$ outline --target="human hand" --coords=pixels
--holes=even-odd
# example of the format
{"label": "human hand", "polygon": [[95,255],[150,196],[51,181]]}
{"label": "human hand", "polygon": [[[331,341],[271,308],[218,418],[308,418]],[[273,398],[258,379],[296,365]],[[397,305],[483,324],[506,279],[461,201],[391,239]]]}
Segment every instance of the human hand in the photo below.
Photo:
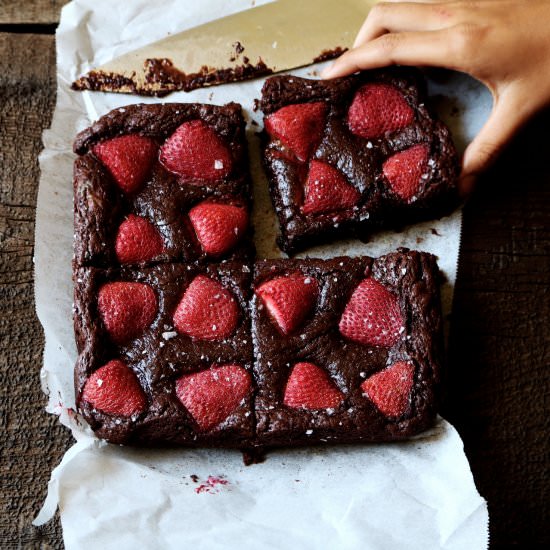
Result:
{"label": "human hand", "polygon": [[323,78],[334,78],[366,69],[376,68],[394,64],[444,67],[467,73],[485,84],[493,95],[493,108],[490,117],[464,153],[459,189],[464,196],[470,193],[477,175],[491,164],[505,144],[530,116],[550,102],[550,0],[499,0],[447,1],[419,0],[415,3],[390,0],[376,5],[370,12],[358,34],[352,49],[345,53],[323,72]]}

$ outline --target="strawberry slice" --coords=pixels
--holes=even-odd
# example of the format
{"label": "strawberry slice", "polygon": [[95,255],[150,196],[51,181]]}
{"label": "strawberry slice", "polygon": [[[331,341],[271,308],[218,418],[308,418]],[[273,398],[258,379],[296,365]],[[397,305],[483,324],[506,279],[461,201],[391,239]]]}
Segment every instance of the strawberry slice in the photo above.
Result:
{"label": "strawberry slice", "polygon": [[148,284],[132,282],[112,282],[104,285],[100,288],[98,298],[98,310],[108,333],[113,341],[118,344],[123,344],[141,335],[151,324],[156,316],[158,308],[157,298],[153,289]]}
{"label": "strawberry slice", "polygon": [[92,374],[87,381],[83,389],[82,399],[90,404],[96,409],[110,415],[128,417],[143,411],[146,406],[146,397],[134,372],[122,360],[111,360]]}
{"label": "strawberry slice", "polygon": [[158,147],[154,140],[137,134],[133,134],[116,137],[96,144],[92,150],[94,154],[106,167],[119,187],[126,193],[136,192],[142,186],[150,171],[157,155]]}
{"label": "strawberry slice", "polygon": [[176,309],[173,318],[177,331],[197,339],[213,341],[225,339],[233,333],[237,325],[239,314],[238,304],[232,294],[218,282],[204,275],[198,275],[189,285]]}
{"label": "strawberry slice", "polygon": [[401,361],[395,363],[389,367],[375,374],[366,380],[361,384],[361,388],[366,395],[385,416],[392,417],[398,417],[404,414],[410,402],[410,395],[413,384],[414,370],[414,365],[410,362]]}
{"label": "strawberry slice", "polygon": [[232,166],[232,157],[228,148],[214,130],[205,123],[199,120],[194,120],[184,123],[169,137],[161,148],[160,159],[163,165],[170,171],[181,177],[184,181],[193,185],[201,185],[203,181],[211,183],[221,180],[230,173]]}
{"label": "strawberry slice", "polygon": [[242,366],[235,364],[227,364],[225,365],[214,365],[209,369],[196,373],[183,376],[176,381],[176,395],[192,416],[201,431],[207,431],[219,424],[235,411],[251,390],[251,379],[249,374]]}
{"label": "strawberry slice", "polygon": [[192,224],[200,244],[205,253],[214,256],[224,254],[234,247],[243,235],[248,225],[248,214],[245,208],[232,205],[220,204],[208,202],[202,202],[190,210],[189,215]]}
{"label": "strawberry slice", "polygon": [[352,133],[367,139],[377,138],[411,124],[414,118],[414,112],[403,96],[395,87],[385,84],[366,84],[357,90],[348,112],[348,124]]}
{"label": "strawberry slice", "polygon": [[338,406],[344,399],[344,395],[333,383],[325,371],[312,363],[304,362],[300,362],[295,365],[292,370],[286,386],[284,398],[284,404],[293,408],[303,408],[312,410],[319,409],[333,408]]}
{"label": "strawberry slice", "polygon": [[272,137],[280,140],[301,162],[305,162],[321,139],[325,123],[327,107],[325,102],[313,102],[285,106],[265,118],[264,125],[266,130]]}
{"label": "strawberry slice", "polygon": [[426,173],[428,161],[429,150],[427,144],[419,144],[400,152],[392,156],[385,161],[383,165],[383,172],[393,192],[407,202],[411,200],[418,190],[422,176]]}
{"label": "strawberry slice", "polygon": [[145,218],[131,214],[127,218],[119,227],[116,239],[115,246],[116,255],[120,263],[136,263],[151,260],[163,252],[163,241],[158,231],[153,224]]}
{"label": "strawberry slice", "polygon": [[318,283],[314,278],[300,274],[293,274],[272,279],[264,283],[256,290],[256,294],[261,298],[269,313],[276,323],[283,334],[287,335],[295,331],[304,321],[311,311],[317,300],[318,292]]}
{"label": "strawberry slice", "polygon": [[305,215],[316,214],[337,211],[355,206],[359,200],[360,196],[359,192],[352,186],[347,181],[343,174],[328,164],[317,160],[312,160],[310,164],[309,171],[305,187],[305,196],[304,203],[301,209]]}
{"label": "strawberry slice", "polygon": [[367,345],[389,347],[395,343],[404,329],[404,322],[397,297],[380,283],[372,278],[367,278],[360,283],[354,291],[344,311],[339,324],[339,330],[343,336],[355,342]]}

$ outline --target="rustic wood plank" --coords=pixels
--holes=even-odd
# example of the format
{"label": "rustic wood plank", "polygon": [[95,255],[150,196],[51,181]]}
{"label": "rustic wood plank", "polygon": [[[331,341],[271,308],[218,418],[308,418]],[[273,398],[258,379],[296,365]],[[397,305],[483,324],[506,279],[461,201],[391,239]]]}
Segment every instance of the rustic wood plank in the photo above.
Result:
{"label": "rustic wood plank", "polygon": [[3,0],[0,4],[0,24],[50,24],[59,22],[60,12],[61,8],[67,3],[67,0],[25,0],[24,2],[13,0]]}
{"label": "rustic wood plank", "polygon": [[[3,511],[0,522],[0,548],[62,548],[62,536],[58,518],[42,529],[32,528],[31,522],[43,502],[51,469],[58,464],[71,439],[69,432],[59,425],[56,418],[43,412],[46,400],[40,388],[39,373],[42,361],[43,341],[42,329],[35,315],[33,283],[33,255],[35,210],[39,171],[37,157],[41,147],[41,131],[50,124],[55,97],[54,73],[55,69],[54,37],[50,36],[0,33],[0,58],[10,60],[6,70],[0,73],[0,208],[0,425],[4,437],[0,450],[0,487]],[[28,52],[33,52],[33,62],[28,64]]]}
{"label": "rustic wood plank", "polygon": [[550,545],[547,523],[550,512],[550,487],[547,474],[547,461],[550,454],[548,403],[550,395],[548,372],[550,361],[550,182],[547,132],[550,116],[549,111],[539,116],[515,139],[494,168],[480,182],[478,192],[465,209],[461,255],[452,318],[448,394],[445,415],[457,428],[463,438],[479,492],[489,501],[491,548],[542,548]]}

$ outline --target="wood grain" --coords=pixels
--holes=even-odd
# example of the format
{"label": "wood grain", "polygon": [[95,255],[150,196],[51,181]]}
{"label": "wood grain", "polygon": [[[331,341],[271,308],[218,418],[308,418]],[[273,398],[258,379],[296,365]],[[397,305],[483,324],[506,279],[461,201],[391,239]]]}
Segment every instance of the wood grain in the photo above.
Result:
{"label": "wood grain", "polygon": [[15,0],[2,0],[0,4],[0,24],[51,24],[59,21],[61,7],[66,4],[68,0],[24,0],[23,2]]}
{"label": "wood grain", "polygon": [[463,439],[478,489],[488,501],[490,517],[491,548],[542,548],[550,545],[547,523],[550,516],[550,490],[547,469],[550,454],[548,405],[550,394],[548,371],[550,364],[550,175],[547,129],[550,123],[550,111],[539,115],[515,140],[501,156],[497,164],[478,184],[478,191],[465,209],[461,253],[452,315],[448,393],[444,414],[457,428]]}
{"label": "wood grain", "polygon": [[[3,441],[0,447],[0,487],[3,513],[0,522],[0,548],[62,548],[61,530],[58,519],[41,529],[32,528],[31,522],[43,502],[51,469],[58,464],[71,439],[70,434],[59,425],[56,418],[43,412],[46,400],[40,388],[39,371],[42,363],[43,339],[41,327],[35,315],[33,281],[33,253],[35,208],[39,172],[37,156],[41,148],[41,131],[49,125],[55,97],[54,75],[55,65],[54,38],[50,36],[0,34],[0,58],[9,60],[8,70],[0,71],[0,230],[0,419]],[[34,52],[32,64],[28,63],[29,51]]]}

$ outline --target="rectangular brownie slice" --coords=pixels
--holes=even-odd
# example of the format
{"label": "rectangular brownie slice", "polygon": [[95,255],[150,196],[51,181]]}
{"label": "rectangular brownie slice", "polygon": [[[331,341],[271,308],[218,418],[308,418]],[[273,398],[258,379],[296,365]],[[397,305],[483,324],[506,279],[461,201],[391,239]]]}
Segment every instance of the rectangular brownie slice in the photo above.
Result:
{"label": "rectangular brownie slice", "polygon": [[113,110],[78,135],[73,150],[79,155],[74,165],[75,261],[76,266],[106,267],[120,265],[144,265],[168,261],[203,262],[252,259],[254,251],[249,222],[251,203],[251,183],[249,174],[245,124],[239,104],[231,103],[223,106],[172,103],[151,105],[132,105]]}
{"label": "rectangular brownie slice", "polygon": [[458,203],[456,186],[459,164],[449,131],[428,109],[424,80],[419,70],[403,67],[369,71],[349,77],[326,81],[310,80],[293,76],[277,76],[267,79],[262,89],[261,108],[264,113],[264,130],[262,134],[263,163],[268,176],[271,198],[278,217],[280,228],[279,247],[289,254],[336,237],[349,236],[367,237],[371,231],[384,227],[401,227],[405,224],[448,214]]}
{"label": "rectangular brownie slice", "polygon": [[164,264],[143,268],[79,268],[75,270],[75,334],[79,355],[75,370],[75,384],[77,407],[99,437],[115,443],[125,443],[241,446],[253,438],[252,395],[252,350],[248,310],[251,276],[250,267],[240,262],[227,262],[218,265]]}
{"label": "rectangular brownie slice", "polygon": [[307,444],[322,442],[385,441],[409,437],[429,427],[436,414],[443,346],[442,323],[439,293],[439,272],[433,255],[403,250],[376,259],[340,257],[329,260],[264,260],[256,263],[251,313],[254,348],[254,376],[257,387],[255,406],[257,444],[268,446]]}

